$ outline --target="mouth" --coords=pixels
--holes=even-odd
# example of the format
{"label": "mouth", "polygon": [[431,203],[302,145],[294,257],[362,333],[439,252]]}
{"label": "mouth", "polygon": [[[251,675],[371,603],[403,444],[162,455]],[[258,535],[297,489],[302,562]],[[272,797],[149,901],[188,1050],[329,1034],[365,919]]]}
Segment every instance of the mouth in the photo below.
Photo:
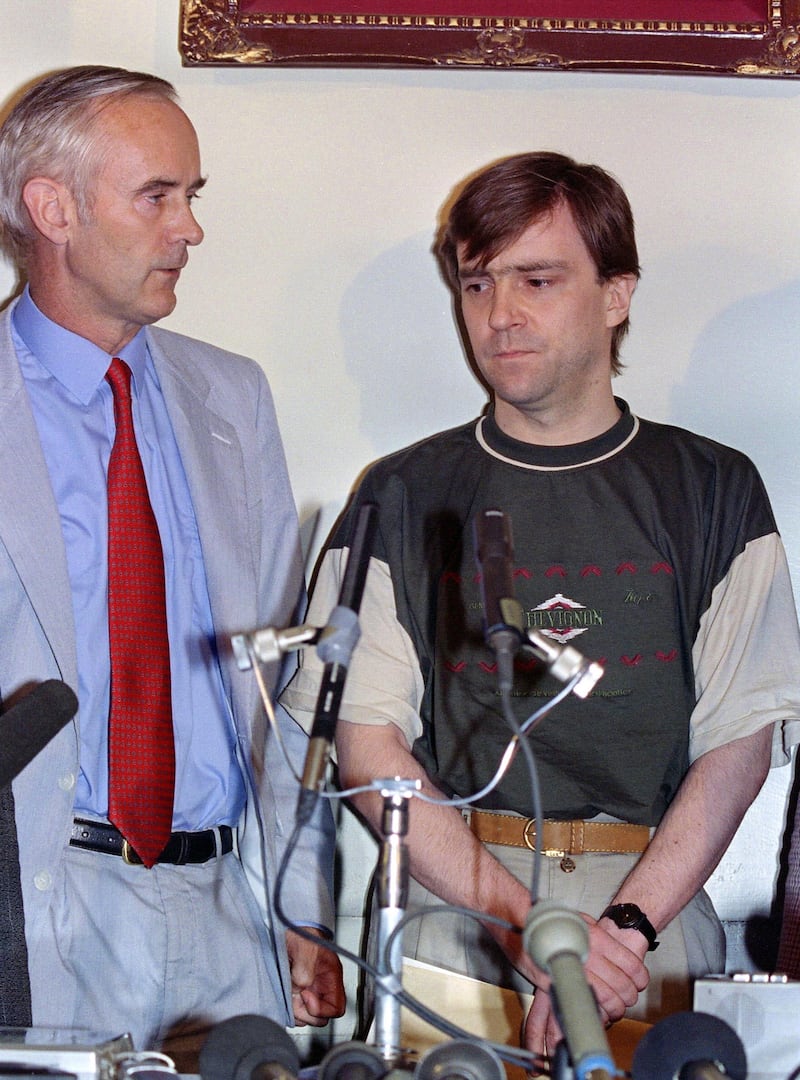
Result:
{"label": "mouth", "polygon": [[157,271],[178,276],[180,275],[181,270],[185,268],[188,262],[188,257],[185,253],[182,257],[179,256],[178,261],[174,264],[155,268]]}
{"label": "mouth", "polygon": [[492,338],[488,339],[487,344],[492,357],[499,360],[520,358],[540,354],[546,347],[546,342],[540,339],[516,337],[505,333],[498,333]]}
{"label": "mouth", "polygon": [[492,355],[492,359],[496,361],[511,361],[529,357],[536,351],[529,348],[517,348],[515,349],[507,349],[495,351]]}

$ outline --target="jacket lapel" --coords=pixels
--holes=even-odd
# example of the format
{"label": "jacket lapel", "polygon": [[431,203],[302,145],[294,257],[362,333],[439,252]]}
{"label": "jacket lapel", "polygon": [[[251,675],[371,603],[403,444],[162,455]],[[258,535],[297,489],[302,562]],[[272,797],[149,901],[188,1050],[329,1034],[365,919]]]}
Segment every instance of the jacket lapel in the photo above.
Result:
{"label": "jacket lapel", "polygon": [[[176,364],[151,334],[149,344],[186,474],[198,527],[225,688],[232,702],[244,705],[241,693],[251,694],[250,680],[242,680],[233,660],[230,642],[231,635],[253,624],[256,616],[255,575],[251,545],[246,539],[239,543],[225,542],[226,536],[248,538],[247,506],[243,452],[235,427],[208,406],[210,386],[205,376],[189,363]],[[249,716],[250,711],[234,708],[235,714]]]}

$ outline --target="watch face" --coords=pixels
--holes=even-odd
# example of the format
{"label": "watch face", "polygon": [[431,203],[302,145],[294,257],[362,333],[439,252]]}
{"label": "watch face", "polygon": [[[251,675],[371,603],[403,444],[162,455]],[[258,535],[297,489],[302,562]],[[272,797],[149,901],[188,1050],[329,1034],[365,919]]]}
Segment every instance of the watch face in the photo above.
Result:
{"label": "watch face", "polygon": [[636,927],[637,923],[642,919],[642,912],[636,905],[628,903],[619,905],[618,911],[619,915],[618,924],[619,928],[631,928]]}
{"label": "watch face", "polygon": [[659,943],[656,939],[656,931],[645,915],[637,905],[632,903],[612,904],[603,914],[611,919],[620,929],[634,929],[642,933],[648,941],[649,946],[648,951],[652,951],[658,948]]}

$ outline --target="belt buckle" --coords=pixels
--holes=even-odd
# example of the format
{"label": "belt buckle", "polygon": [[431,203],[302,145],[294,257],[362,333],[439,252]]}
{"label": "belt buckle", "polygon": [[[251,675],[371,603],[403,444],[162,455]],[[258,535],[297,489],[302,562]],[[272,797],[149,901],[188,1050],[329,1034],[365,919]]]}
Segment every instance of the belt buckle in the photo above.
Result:
{"label": "belt buckle", "polygon": [[523,831],[523,839],[526,847],[530,850],[535,850],[535,820],[531,818],[526,820]]}
{"label": "belt buckle", "polygon": [[141,861],[127,839],[123,838],[122,843],[121,855],[123,860],[127,865],[134,866],[142,865]]}
{"label": "belt buckle", "polygon": [[[535,851],[535,819],[529,818],[525,823],[523,831],[523,839],[526,847],[530,850]],[[547,848],[543,848],[542,853],[545,857],[554,858],[563,858],[567,853],[565,849]]]}

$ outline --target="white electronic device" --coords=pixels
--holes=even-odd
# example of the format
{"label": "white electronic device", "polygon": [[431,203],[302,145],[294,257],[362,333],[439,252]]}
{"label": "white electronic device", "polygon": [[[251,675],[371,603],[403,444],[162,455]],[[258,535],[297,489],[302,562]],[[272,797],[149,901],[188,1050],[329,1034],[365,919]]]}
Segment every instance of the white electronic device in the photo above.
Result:
{"label": "white electronic device", "polygon": [[745,1048],[748,1066],[748,1080],[786,1080],[797,1075],[800,1059],[800,982],[779,974],[742,973],[722,976],[709,976],[695,981],[694,988],[694,1011],[709,1013],[725,1021],[739,1036]]}

